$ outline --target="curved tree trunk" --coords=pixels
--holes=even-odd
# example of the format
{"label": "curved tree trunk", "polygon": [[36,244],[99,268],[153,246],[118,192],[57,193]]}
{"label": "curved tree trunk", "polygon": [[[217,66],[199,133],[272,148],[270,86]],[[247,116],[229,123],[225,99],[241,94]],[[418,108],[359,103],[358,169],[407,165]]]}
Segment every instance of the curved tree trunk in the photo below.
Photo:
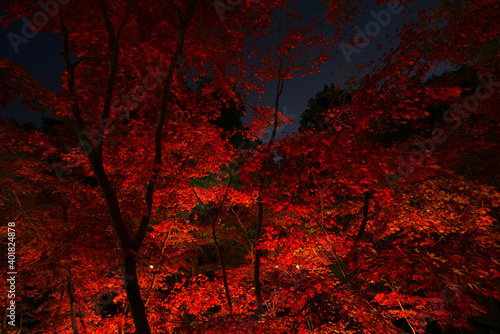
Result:
{"label": "curved tree trunk", "polygon": [[[264,205],[262,198],[262,191],[265,179],[264,175],[268,161],[265,157],[261,167],[259,181],[258,185],[259,189],[257,202],[258,206],[258,214],[256,226],[256,234],[253,247],[254,253],[254,282],[257,305],[259,311],[264,313],[265,310],[262,304],[263,300],[262,293],[262,283],[260,280],[260,266],[262,251],[257,247],[260,240],[262,231],[264,215],[263,216]],[[281,58],[278,74],[278,79],[275,102],[273,127],[271,137],[265,148],[270,148],[274,142],[278,127],[278,114],[280,97],[282,93],[285,80],[282,75],[282,70],[284,57]]]}
{"label": "curved tree trunk", "polygon": [[[186,16],[182,16],[178,7],[180,27],[177,38],[177,46],[169,67],[165,80],[162,96],[162,102],[155,132],[155,166],[147,186],[145,200],[147,207],[147,213],[142,216],[141,222],[135,237],[129,232],[123,218],[118,198],[112,182],[107,174],[102,161],[103,140],[99,140],[95,147],[87,140],[85,125],[76,87],[75,70],[79,63],[73,63],[70,59],[69,32],[65,24],[62,11],[59,12],[64,46],[62,56],[66,67],[68,79],[68,89],[71,99],[71,108],[76,127],[76,131],[81,145],[90,163],[93,173],[97,180],[109,211],[112,225],[118,238],[120,248],[124,257],[122,269],[125,289],[137,334],[151,334],[144,302],[141,297],[140,288],[137,277],[136,256],[144,240],[151,216],[155,187],[162,161],[162,133],[172,92],[173,79],[177,65],[182,55],[185,36],[191,19],[195,13],[199,0],[192,0]],[[109,40],[109,45],[111,53],[110,68],[101,121],[107,120],[110,115],[115,83],[119,62],[119,43],[120,37],[127,23],[129,15],[132,10],[132,0],[129,0],[126,14],[119,28],[115,33],[105,0],[99,0]]]}

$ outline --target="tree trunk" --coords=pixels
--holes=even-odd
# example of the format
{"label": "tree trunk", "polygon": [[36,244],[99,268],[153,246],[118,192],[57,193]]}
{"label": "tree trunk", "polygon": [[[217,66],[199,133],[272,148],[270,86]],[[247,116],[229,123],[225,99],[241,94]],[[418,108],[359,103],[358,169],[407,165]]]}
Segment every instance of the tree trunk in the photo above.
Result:
{"label": "tree trunk", "polygon": [[262,284],[260,280],[260,265],[261,251],[258,247],[258,241],[260,240],[263,221],[263,205],[262,200],[259,195],[258,202],[258,217],[257,222],[256,235],[253,249],[254,249],[254,282],[256,298],[259,308],[263,300],[262,293]]}
{"label": "tree trunk", "polygon": [[[269,158],[265,157],[261,167],[261,171],[258,186],[259,184],[258,199],[257,201],[258,205],[258,214],[256,228],[256,235],[253,246],[254,252],[254,281],[257,304],[258,304],[258,310],[263,313],[265,312],[262,302],[263,302],[262,291],[262,283],[260,280],[260,266],[262,251],[257,247],[261,236],[263,224],[263,212],[264,206],[261,195],[262,195],[263,187],[265,179],[264,175],[268,159]],[[266,148],[271,148],[274,142],[278,127],[278,114],[280,97],[283,89],[284,79],[282,76],[282,69],[284,57],[280,61],[277,87],[274,111],[274,118],[272,134]]]}
{"label": "tree trunk", "polygon": [[70,269],[68,267],[67,272],[67,291],[69,299],[70,305],[70,313],[71,325],[73,334],[78,334],[79,332],[78,331],[76,315],[76,300],[74,292],[74,286],[72,281],[72,277]]}
{"label": "tree trunk", "polygon": [[225,264],[221,254],[221,250],[216,234],[216,225],[218,217],[221,211],[225,200],[227,196],[228,190],[231,184],[232,179],[230,174],[230,180],[227,186],[225,191],[224,196],[219,206],[215,217],[213,217],[208,209],[193,189],[192,190],[195,196],[200,203],[202,205],[209,216],[212,222],[212,234],[213,238],[216,248],[218,260],[222,270],[223,282],[227,301],[231,314],[233,310],[232,302],[229,289]]}
{"label": "tree trunk", "polygon": [[372,191],[369,191],[365,192],[363,208],[363,219],[359,230],[356,236],[356,240],[359,241],[363,236],[366,226],[368,220],[369,206],[369,201],[373,194],[373,192]]}
{"label": "tree trunk", "polygon": [[[195,13],[199,0],[191,0],[191,4],[185,18],[181,17],[178,6],[180,28],[177,41],[177,47],[168,71],[162,96],[162,103],[155,133],[155,166],[146,190],[146,204],[149,211],[143,216],[135,238],[132,238],[123,219],[119,201],[115,189],[104,168],[102,160],[103,140],[94,146],[87,139],[83,114],[79,103],[75,77],[75,70],[79,62],[73,64],[70,59],[69,32],[65,25],[63,16],[60,11],[61,31],[63,36],[64,50],[62,54],[66,67],[68,79],[68,89],[71,99],[71,107],[79,140],[90,163],[93,172],[104,196],[109,211],[112,224],[118,238],[120,248],[125,256],[122,269],[125,289],[137,334],[147,334],[151,333],[137,278],[136,260],[134,253],[139,251],[147,231],[151,215],[155,186],[162,161],[162,132],[167,113],[168,102],[172,93],[172,87],[175,70],[183,51],[185,36],[191,19]],[[112,51],[110,71],[101,121],[107,120],[110,114],[116,75],[118,67],[119,53],[119,39],[127,22],[128,16],[132,8],[132,0],[128,4],[127,13],[121,24],[119,31],[115,34],[105,1],[99,0],[110,42],[109,45]]]}
{"label": "tree trunk", "polygon": [[144,304],[141,295],[137,277],[136,256],[132,254],[128,254],[125,258],[123,264],[123,277],[130,310],[132,314],[136,334],[151,334],[151,329],[150,329]]}

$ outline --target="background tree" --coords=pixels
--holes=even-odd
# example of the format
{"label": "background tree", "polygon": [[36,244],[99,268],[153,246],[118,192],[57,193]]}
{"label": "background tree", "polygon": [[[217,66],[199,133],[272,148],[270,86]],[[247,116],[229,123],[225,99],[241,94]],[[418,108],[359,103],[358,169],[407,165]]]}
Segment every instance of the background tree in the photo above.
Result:
{"label": "background tree", "polygon": [[[332,108],[343,109],[350,103],[350,95],[345,91],[337,87],[333,84],[329,85],[331,86],[325,85],[322,91],[317,93],[314,98],[308,99],[307,108],[301,115],[299,132],[300,131],[315,129],[320,131],[325,130],[327,114]],[[346,120],[345,116],[337,120],[335,127],[341,127]]]}

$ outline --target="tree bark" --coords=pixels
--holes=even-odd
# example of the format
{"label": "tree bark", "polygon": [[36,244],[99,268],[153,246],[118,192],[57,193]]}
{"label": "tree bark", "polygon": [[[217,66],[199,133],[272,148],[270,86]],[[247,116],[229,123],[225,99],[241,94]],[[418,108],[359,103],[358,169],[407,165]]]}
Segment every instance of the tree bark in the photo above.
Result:
{"label": "tree bark", "polygon": [[[258,214],[256,228],[256,234],[253,247],[254,251],[254,284],[257,303],[259,311],[265,311],[262,304],[263,300],[262,293],[262,284],[260,280],[260,263],[262,252],[257,246],[260,239],[263,223],[263,210],[264,206],[261,195],[265,179],[264,175],[268,159],[265,157],[261,167],[258,186],[259,187],[258,194]],[[283,56],[280,62],[278,74],[278,81],[276,89],[276,94],[274,110],[274,117],[272,135],[266,147],[267,150],[273,145],[278,127],[278,114],[280,97],[283,91],[284,79],[282,75],[284,56]]]}
{"label": "tree bark", "polygon": [[254,283],[256,298],[259,308],[263,301],[262,292],[262,284],[260,280],[260,261],[262,254],[261,250],[257,248],[259,239],[260,241],[261,232],[263,221],[263,205],[262,200],[259,195],[258,202],[258,216],[257,223],[256,236],[253,249],[254,249]]}
{"label": "tree bark", "polygon": [[125,258],[123,262],[123,266],[122,270],[124,283],[130,310],[132,314],[136,334],[149,334],[151,333],[145,308],[144,303],[141,296],[140,287],[138,283],[137,274],[136,257],[130,252]]}
{"label": "tree bark", "polygon": [[74,292],[74,286],[72,281],[72,277],[70,269],[68,267],[67,272],[67,291],[69,299],[70,305],[70,313],[71,325],[73,334],[79,334],[78,330],[76,314],[76,300]]}
{"label": "tree bark", "polygon": [[366,226],[368,220],[369,206],[369,201],[372,196],[373,193],[370,191],[366,191],[368,192],[365,192],[363,208],[363,219],[359,230],[356,236],[356,241],[360,241],[363,236]]}
{"label": "tree bark", "polygon": [[224,261],[222,257],[221,250],[216,234],[216,223],[222,209],[225,200],[227,196],[228,190],[231,184],[232,179],[230,175],[230,180],[227,186],[222,200],[219,206],[215,217],[213,217],[208,209],[202,201],[194,190],[193,191],[194,195],[204,208],[210,218],[212,222],[212,234],[213,238],[216,248],[218,260],[222,270],[223,282],[226,297],[229,309],[232,314],[233,308],[228,283],[226,269]]}

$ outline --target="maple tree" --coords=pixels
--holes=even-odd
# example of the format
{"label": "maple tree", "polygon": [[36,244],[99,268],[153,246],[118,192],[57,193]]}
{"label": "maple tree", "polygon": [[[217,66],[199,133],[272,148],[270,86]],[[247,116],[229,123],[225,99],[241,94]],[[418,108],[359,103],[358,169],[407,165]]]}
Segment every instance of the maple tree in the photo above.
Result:
{"label": "maple tree", "polygon": [[[61,35],[64,89],[54,93],[40,86],[27,69],[8,59],[0,59],[0,104],[5,105],[19,99],[27,107],[46,116],[42,128],[23,126],[1,119],[1,208],[10,221],[18,222],[18,331],[32,332],[205,333],[419,333],[486,326],[476,319],[491,311],[483,302],[498,302],[500,281],[498,164],[499,128],[498,4],[493,0],[445,1],[437,8],[418,8],[418,16],[398,30],[393,48],[381,56],[377,64],[358,62],[359,76],[343,89],[330,85],[311,99],[299,132],[278,139],[279,128],[290,121],[281,108],[281,97],[288,81],[299,75],[312,75],[334,55],[331,47],[343,41],[345,25],[360,15],[359,1],[329,1],[326,17],[333,31],[330,41],[317,30],[324,22],[303,22],[302,16],[283,1],[173,1],[93,0],[70,3],[51,2],[53,15],[43,24],[33,23],[39,31]],[[5,12],[1,20],[7,27],[20,17],[35,17],[41,8],[31,1],[2,1]],[[249,97],[273,90],[274,105],[254,104]],[[432,76],[434,69],[447,61],[456,71]],[[246,111],[252,112],[252,121],[244,126],[238,118]],[[394,2],[378,0],[377,4],[394,9]],[[398,6],[418,5],[418,1],[398,1]],[[2,331],[8,333],[5,310]]]}

